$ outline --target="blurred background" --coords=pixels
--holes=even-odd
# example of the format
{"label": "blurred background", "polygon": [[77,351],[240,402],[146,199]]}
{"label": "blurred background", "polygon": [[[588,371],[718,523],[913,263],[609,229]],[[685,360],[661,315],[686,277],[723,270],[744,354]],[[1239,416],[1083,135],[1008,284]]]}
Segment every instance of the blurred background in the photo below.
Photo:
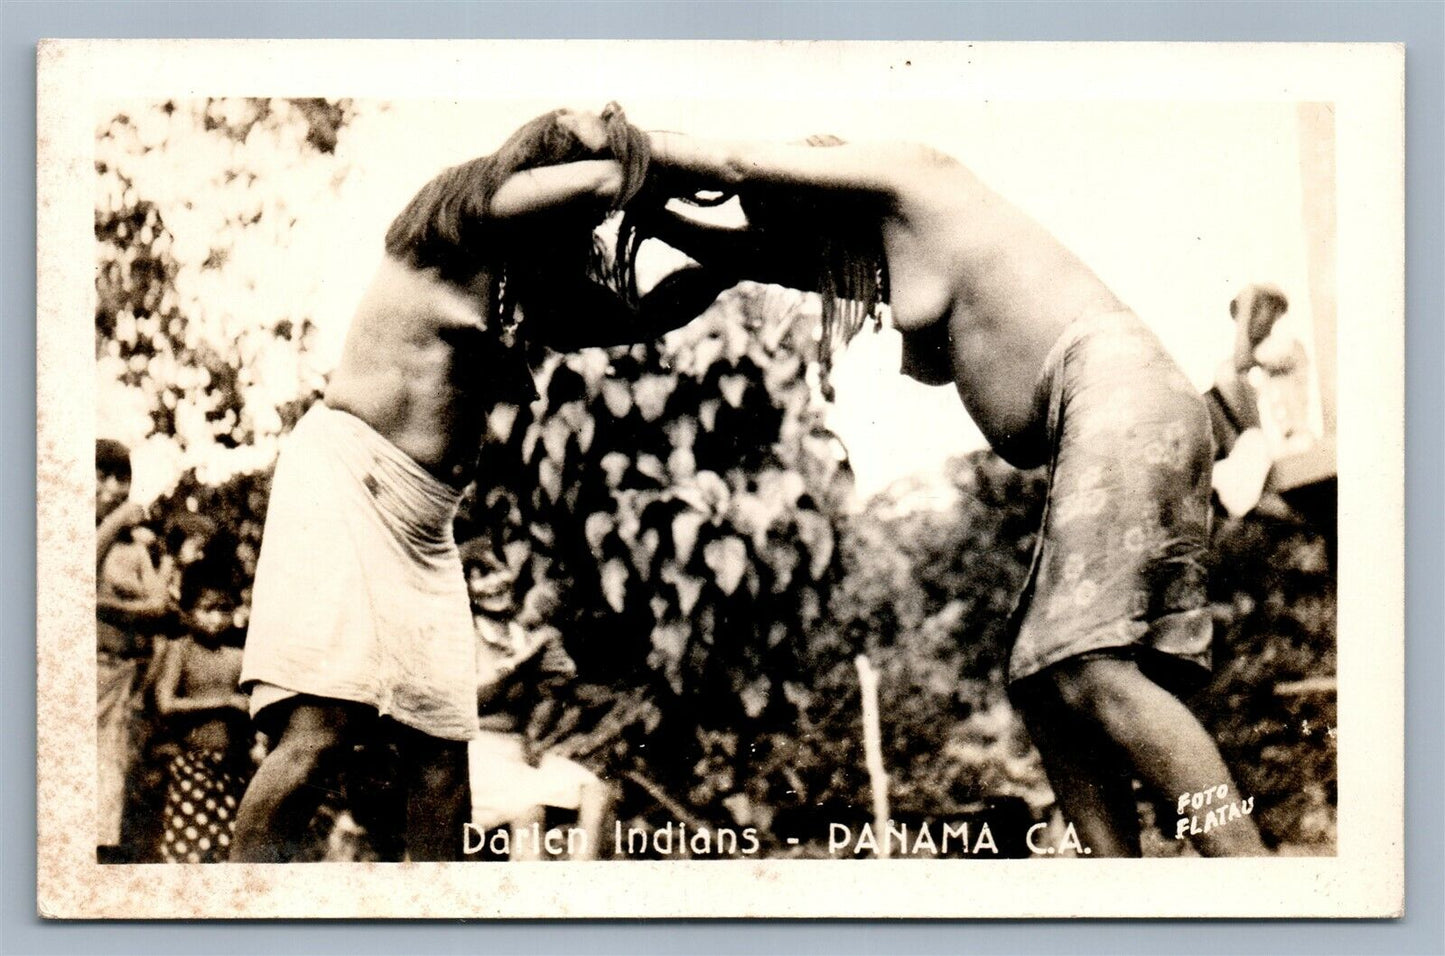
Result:
{"label": "blurred background", "polygon": [[[865,330],[837,363],[835,404],[822,402],[810,361],[817,300],[779,288],[745,285],[724,294],[704,317],[653,345],[548,357],[538,372],[538,402],[493,410],[480,478],[457,520],[481,621],[508,616],[536,589],[559,595],[547,613],[572,663],[552,702],[565,717],[547,745],[607,781],[623,824],[684,820],[697,827],[758,827],[764,856],[825,855],[825,822],[871,820],[856,655],[866,654],[879,675],[878,710],[893,817],[1018,820],[1011,855],[1029,822],[1054,820],[1049,784],[1004,692],[1005,620],[1026,571],[1045,493],[1042,473],[1016,471],[988,451],[951,388],[929,389],[898,376],[898,336]],[[132,449],[132,499],[149,504],[156,562],[179,514],[205,515],[236,566],[237,640],[242,639],[272,465],[285,434],[323,389],[355,305],[380,258],[384,227],[418,187],[444,166],[493,149],[520,123],[558,103],[228,99],[119,102],[98,121],[95,163],[97,433]],[[1269,281],[1289,298],[1284,326],[1315,369],[1333,366],[1333,263],[1317,259],[1328,235],[1330,125],[1310,105],[1214,103],[954,103],[944,124],[934,103],[778,103],[758,109],[660,100],[625,105],[641,127],[696,130],[700,114],[717,135],[918,137],[958,156],[1077,251],[1150,324],[1203,392],[1234,345],[1229,302],[1250,281]],[[1281,504],[1220,520],[1211,586],[1217,625],[1216,679],[1191,702],[1217,737],[1270,847],[1284,853],[1333,853],[1335,825],[1332,373],[1313,376],[1302,415],[1312,460],[1277,485]],[[318,825],[318,857],[366,857],[365,813],[337,804]],[[1173,838],[1173,808],[1143,806],[1165,829],[1145,839],[1152,855],[1189,852]],[[773,832],[805,836],[791,846]]]}

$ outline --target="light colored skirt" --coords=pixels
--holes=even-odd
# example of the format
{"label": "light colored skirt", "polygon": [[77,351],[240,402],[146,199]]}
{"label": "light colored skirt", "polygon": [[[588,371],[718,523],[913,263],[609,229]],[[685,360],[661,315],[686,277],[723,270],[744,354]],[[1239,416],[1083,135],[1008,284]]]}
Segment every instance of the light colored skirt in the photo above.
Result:
{"label": "light colored skirt", "polygon": [[407,726],[441,739],[468,740],[477,730],[475,639],[470,602],[452,526],[461,492],[435,478],[360,419],[317,402],[303,417],[284,445],[274,477],[253,592],[253,604],[244,655],[242,686],[252,690],[252,714],[295,693],[365,704]]}

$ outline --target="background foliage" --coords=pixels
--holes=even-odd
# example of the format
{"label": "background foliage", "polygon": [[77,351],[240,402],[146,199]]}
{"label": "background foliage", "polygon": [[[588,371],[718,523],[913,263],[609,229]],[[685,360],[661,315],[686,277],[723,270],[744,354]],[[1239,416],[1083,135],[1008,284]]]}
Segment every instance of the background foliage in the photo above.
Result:
{"label": "background foliage", "polygon": [[135,444],[145,438],[164,448],[177,469],[194,466],[205,479],[222,480],[234,471],[266,467],[275,456],[277,438],[317,393],[323,378],[308,360],[316,329],[306,310],[323,278],[301,268],[278,269],[295,247],[296,212],[337,191],[349,168],[334,155],[337,139],[351,112],[347,101],[231,99],[137,103],[102,122],[96,136],[96,348],[101,427]]}

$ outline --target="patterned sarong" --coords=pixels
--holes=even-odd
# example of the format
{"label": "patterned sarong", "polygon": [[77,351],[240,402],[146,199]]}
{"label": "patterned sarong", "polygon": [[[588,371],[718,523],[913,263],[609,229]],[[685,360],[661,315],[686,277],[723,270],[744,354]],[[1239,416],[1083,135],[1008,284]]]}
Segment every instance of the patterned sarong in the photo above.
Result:
{"label": "patterned sarong", "polygon": [[164,861],[170,863],[213,863],[227,861],[237,805],[246,783],[235,772],[222,751],[185,750],[171,759],[168,769],[169,778],[164,815],[164,828],[161,851]]}
{"label": "patterned sarong", "polygon": [[1102,651],[1133,653],[1156,677],[1186,684],[1208,675],[1212,622],[1207,605],[1204,557],[1209,538],[1212,447],[1208,414],[1201,398],[1152,333],[1130,312],[1084,318],[1068,326],[1047,360],[1041,388],[1048,389],[1049,489],[1043,524],[1028,580],[1021,594],[1012,621],[1016,636],[1009,667],[1009,680],[1017,682],[1067,658]]}

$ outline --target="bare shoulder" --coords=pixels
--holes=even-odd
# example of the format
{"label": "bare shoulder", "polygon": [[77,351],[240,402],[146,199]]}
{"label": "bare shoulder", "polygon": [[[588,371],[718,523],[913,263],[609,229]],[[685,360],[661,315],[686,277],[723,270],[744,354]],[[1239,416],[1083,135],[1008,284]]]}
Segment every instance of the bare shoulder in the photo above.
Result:
{"label": "bare shoulder", "polygon": [[943,198],[955,195],[960,188],[971,186],[977,182],[970,170],[955,157],[928,144],[920,142],[900,142],[879,145],[879,164],[887,170],[890,193],[898,200],[937,202]]}
{"label": "bare shoulder", "polygon": [[966,172],[957,159],[923,142],[909,141],[860,142],[824,147],[803,147],[812,157],[816,167],[832,177],[838,186],[902,198],[932,191],[947,177]]}
{"label": "bare shoulder", "polygon": [[484,328],[485,322],[481,304],[472,292],[442,278],[436,269],[418,268],[389,255],[384,258],[375,278],[363,297],[356,316],[361,320],[381,318],[377,333],[395,325],[411,331],[417,323],[444,328]]}

